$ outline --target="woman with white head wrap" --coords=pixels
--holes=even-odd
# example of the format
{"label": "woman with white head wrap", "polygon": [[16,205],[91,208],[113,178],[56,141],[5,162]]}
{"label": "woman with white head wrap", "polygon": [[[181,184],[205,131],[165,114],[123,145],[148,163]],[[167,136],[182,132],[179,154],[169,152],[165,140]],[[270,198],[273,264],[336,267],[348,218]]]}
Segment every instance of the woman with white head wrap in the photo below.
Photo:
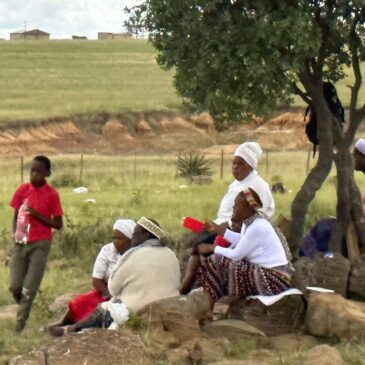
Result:
{"label": "woman with white head wrap", "polygon": [[[273,198],[269,186],[258,174],[256,170],[257,164],[262,153],[262,149],[257,142],[245,142],[237,147],[233,155],[232,168],[232,173],[235,179],[229,186],[227,192],[222,199],[220,205],[216,218],[214,221],[217,225],[232,226],[231,218],[233,211],[233,207],[236,196],[242,191],[250,187],[258,193],[262,202],[262,207],[260,210],[269,217],[273,215],[275,207]],[[196,270],[200,263],[198,249],[198,245],[203,242],[210,243],[215,239],[215,234],[202,239],[198,238],[193,247],[192,254],[189,260],[184,278],[180,287],[180,294],[186,294],[190,291],[191,287],[195,280],[196,276]]]}
{"label": "woman with white head wrap", "polygon": [[49,332],[56,330],[61,326],[75,323],[86,317],[93,312],[97,305],[102,302],[108,300],[110,296],[107,285],[110,274],[116,265],[118,260],[131,246],[131,240],[136,223],[132,220],[128,219],[119,219],[113,224],[112,242],[102,247],[95,261],[92,277],[92,282],[94,289],[86,293],[74,297],[69,303],[69,309],[63,318],[60,322],[46,327]]}
{"label": "woman with white head wrap", "polygon": [[232,214],[232,210],[235,198],[239,192],[251,186],[261,197],[263,206],[261,210],[269,217],[274,214],[275,206],[269,185],[259,176],[256,170],[257,164],[262,152],[262,150],[258,143],[254,142],[245,142],[237,147],[233,155],[232,168],[232,172],[235,179],[229,186],[227,192],[221,201],[217,216],[215,223],[219,224],[230,221]]}

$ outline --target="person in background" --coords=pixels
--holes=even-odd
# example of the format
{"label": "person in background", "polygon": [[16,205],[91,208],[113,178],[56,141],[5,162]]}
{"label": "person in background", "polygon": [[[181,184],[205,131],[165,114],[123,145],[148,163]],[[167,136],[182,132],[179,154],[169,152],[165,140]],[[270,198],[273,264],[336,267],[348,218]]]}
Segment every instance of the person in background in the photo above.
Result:
{"label": "person in background", "polygon": [[85,318],[93,312],[99,303],[109,300],[111,296],[109,292],[107,284],[111,273],[116,265],[118,260],[131,246],[131,239],[136,224],[133,220],[127,219],[119,219],[113,224],[112,238],[112,242],[102,247],[96,259],[93,270],[92,277],[92,284],[95,289],[75,297],[68,303],[68,310],[62,319],[56,323],[45,326],[46,332],[52,326],[60,327],[73,324],[80,321]]}
{"label": "person in background", "polygon": [[[355,171],[359,171],[365,174],[365,139],[360,139],[355,143],[355,147],[353,152],[354,160],[354,167]],[[365,214],[365,194],[363,194],[362,197],[363,211],[364,216]]]}
{"label": "person in background", "polygon": [[45,156],[40,155],[35,157],[32,161],[30,169],[30,182],[21,184],[14,193],[10,205],[14,210],[13,226],[14,240],[14,245],[9,263],[10,271],[10,284],[9,289],[19,306],[17,313],[15,330],[19,333],[23,330],[29,317],[33,301],[41,283],[45,270],[52,239],[52,228],[59,230],[63,225],[62,217],[63,213],[58,192],[45,181],[51,174],[51,161]]}
{"label": "person in background", "polygon": [[[232,173],[235,180],[229,185],[228,190],[221,200],[220,206],[214,223],[220,225],[224,228],[230,227],[234,201],[238,193],[247,188],[251,187],[258,192],[262,201],[262,206],[260,210],[269,217],[274,214],[275,206],[273,197],[269,186],[258,174],[256,169],[258,161],[262,154],[262,150],[259,144],[255,142],[245,142],[237,147],[234,153],[232,163]],[[203,242],[208,243],[213,243],[215,238],[216,234],[208,234],[205,232],[200,237],[196,237],[191,255],[189,259],[185,275],[180,286],[180,294],[187,294],[190,290],[196,278],[197,269],[200,263],[198,248],[199,244]]]}

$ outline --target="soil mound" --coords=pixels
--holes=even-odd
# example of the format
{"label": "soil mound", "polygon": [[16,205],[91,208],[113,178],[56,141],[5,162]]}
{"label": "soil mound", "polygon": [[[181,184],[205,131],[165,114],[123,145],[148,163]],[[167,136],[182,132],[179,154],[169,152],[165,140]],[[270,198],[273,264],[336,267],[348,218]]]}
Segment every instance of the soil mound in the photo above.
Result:
{"label": "soil mound", "polygon": [[301,149],[309,146],[304,130],[303,113],[288,112],[266,121],[258,118],[250,123],[243,123],[223,133],[218,133],[214,128],[213,120],[207,113],[191,116],[186,116],[180,113],[160,113],[152,112],[150,113],[127,113],[115,115],[104,114],[89,116],[76,116],[65,119],[60,118],[36,123],[18,123],[0,131],[0,156],[16,156],[41,153],[49,154],[68,153],[99,153],[104,154],[127,153],[169,153],[189,149],[206,149],[207,153],[214,155],[221,152],[220,145],[230,145],[233,152],[236,144],[249,140],[254,140],[260,143],[264,149],[276,150],[281,149]]}

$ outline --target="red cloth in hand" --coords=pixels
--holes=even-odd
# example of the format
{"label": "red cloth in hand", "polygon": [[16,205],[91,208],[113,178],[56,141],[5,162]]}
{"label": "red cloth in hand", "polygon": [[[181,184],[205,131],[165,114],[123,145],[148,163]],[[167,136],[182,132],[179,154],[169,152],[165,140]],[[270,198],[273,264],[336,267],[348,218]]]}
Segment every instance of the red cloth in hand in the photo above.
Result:
{"label": "red cloth in hand", "polygon": [[214,242],[214,245],[224,247],[226,248],[230,246],[230,243],[226,240],[220,235],[217,235]]}
{"label": "red cloth in hand", "polygon": [[199,233],[203,231],[205,229],[205,225],[203,222],[191,217],[185,217],[182,222],[182,226],[187,229],[190,230],[195,233]]}

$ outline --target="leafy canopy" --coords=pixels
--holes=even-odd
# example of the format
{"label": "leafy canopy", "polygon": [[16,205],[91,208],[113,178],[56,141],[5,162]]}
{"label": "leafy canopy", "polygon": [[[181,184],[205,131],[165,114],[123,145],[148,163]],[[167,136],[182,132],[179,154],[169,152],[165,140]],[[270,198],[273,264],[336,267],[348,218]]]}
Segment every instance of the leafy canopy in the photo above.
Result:
{"label": "leafy canopy", "polygon": [[328,79],[334,81],[344,77],[343,66],[351,64],[350,46],[354,46],[357,52],[363,52],[360,34],[362,33],[365,16],[364,1],[334,0],[177,0],[147,0],[141,5],[128,10],[130,17],[127,25],[130,31],[137,33],[146,32],[158,53],[157,62],[165,69],[175,69],[175,87],[181,95],[202,110],[207,110],[215,117],[217,129],[223,129],[233,122],[241,119],[248,114],[254,113],[260,115],[267,113],[281,104],[290,102],[293,91],[299,93],[305,91],[299,81],[301,72],[306,71],[319,80]]}

